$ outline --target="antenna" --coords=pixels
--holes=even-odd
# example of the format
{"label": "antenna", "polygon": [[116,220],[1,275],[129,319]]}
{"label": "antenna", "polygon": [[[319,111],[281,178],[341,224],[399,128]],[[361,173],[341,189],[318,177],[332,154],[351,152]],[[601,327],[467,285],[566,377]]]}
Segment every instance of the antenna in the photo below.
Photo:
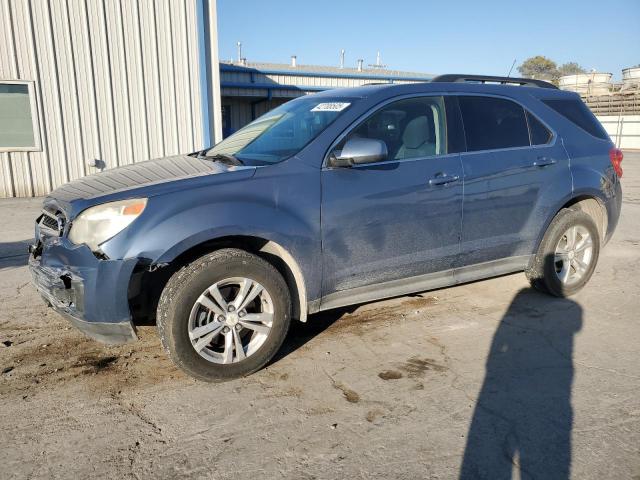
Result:
{"label": "antenna", "polygon": [[512,71],[516,63],[517,59],[514,59],[514,60],[511,66],[507,75],[507,78],[510,77]]}
{"label": "antenna", "polygon": [[341,49],[340,54],[340,67],[341,69],[344,68],[345,53],[345,49]]}

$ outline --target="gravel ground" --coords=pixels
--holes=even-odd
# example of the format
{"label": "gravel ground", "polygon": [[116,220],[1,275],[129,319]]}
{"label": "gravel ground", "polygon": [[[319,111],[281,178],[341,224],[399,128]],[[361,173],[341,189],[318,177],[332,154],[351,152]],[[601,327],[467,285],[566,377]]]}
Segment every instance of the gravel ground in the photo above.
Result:
{"label": "gravel ground", "polygon": [[25,253],[40,200],[0,200],[0,296],[3,305],[0,311],[0,478],[172,478],[182,474],[195,478],[455,478],[508,478],[512,471],[517,478],[640,479],[640,278],[640,153],[626,153],[623,212],[616,234],[602,254],[595,274],[588,287],[570,300],[555,299],[530,291],[523,273],[312,316],[307,324],[296,324],[276,362],[248,378],[215,385],[196,382],[174,368],[161,350],[154,326],[140,328],[141,342],[111,348],[90,341],[45,306],[29,283]]}

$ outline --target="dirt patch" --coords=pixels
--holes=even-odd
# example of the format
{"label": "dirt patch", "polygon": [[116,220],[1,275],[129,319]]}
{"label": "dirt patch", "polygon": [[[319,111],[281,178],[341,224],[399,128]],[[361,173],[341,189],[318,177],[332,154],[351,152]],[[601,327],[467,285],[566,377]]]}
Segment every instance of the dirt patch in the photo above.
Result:
{"label": "dirt patch", "polygon": [[360,397],[358,393],[351,389],[340,383],[333,383],[334,387],[342,392],[345,399],[350,403],[357,403],[360,401]]}
{"label": "dirt patch", "polygon": [[304,411],[308,415],[323,415],[330,414],[335,412],[335,409],[331,407],[325,406],[314,406]]}
{"label": "dirt patch", "polygon": [[268,392],[265,394],[256,396],[256,398],[261,399],[271,398],[294,397],[298,398],[302,397],[303,393],[302,389],[298,387],[280,388],[272,388],[266,387],[261,383],[262,387]]}
{"label": "dirt patch", "polygon": [[114,363],[118,360],[119,356],[110,355],[101,357],[89,356],[85,356],[81,357],[74,367],[87,367],[92,368],[95,372],[99,372],[112,367]]}
{"label": "dirt patch", "polygon": [[406,372],[409,378],[414,378],[423,376],[428,371],[432,370],[438,372],[444,372],[449,369],[445,366],[437,363],[434,359],[426,358],[412,357],[398,367],[402,370]]}
{"label": "dirt patch", "polygon": [[369,411],[368,411],[365,417],[368,422],[372,423],[381,416],[385,414],[384,413],[383,411],[379,409],[374,409]]}
{"label": "dirt patch", "polygon": [[[327,329],[327,333],[351,333],[359,335],[373,328],[377,327],[380,323],[388,321],[397,322],[402,320],[413,314],[421,313],[421,310],[439,305],[437,296],[424,296],[420,293],[410,297],[404,297],[402,303],[391,305],[379,306],[375,308],[367,307],[352,312],[346,311],[342,311],[340,318]],[[327,315],[334,315],[340,311],[328,312]]]}
{"label": "dirt patch", "polygon": [[37,335],[16,347],[2,348],[2,363],[14,368],[0,379],[0,394],[20,393],[25,394],[34,389],[46,388],[51,386],[77,382],[90,386],[87,390],[98,395],[105,392],[118,392],[124,389],[142,389],[167,382],[174,378],[183,376],[161,350],[154,327],[145,327],[140,333],[140,341],[133,345],[106,346],[85,337],[74,329],[54,331],[55,338],[50,337],[43,339]]}
{"label": "dirt patch", "polygon": [[402,373],[396,370],[386,370],[379,373],[378,372],[378,377],[384,380],[394,380],[399,379],[403,377]]}
{"label": "dirt patch", "polygon": [[422,294],[416,294],[410,296],[408,300],[404,301],[402,305],[404,309],[405,308],[414,308],[418,309],[427,307],[433,305],[437,304],[438,300],[437,296],[426,296]]}

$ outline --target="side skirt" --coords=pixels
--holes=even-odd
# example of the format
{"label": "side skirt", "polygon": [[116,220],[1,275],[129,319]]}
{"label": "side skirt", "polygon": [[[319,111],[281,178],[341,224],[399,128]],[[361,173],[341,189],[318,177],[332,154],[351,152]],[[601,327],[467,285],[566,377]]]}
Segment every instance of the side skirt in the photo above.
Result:
{"label": "side skirt", "polygon": [[523,255],[438,272],[380,283],[332,293],[323,297],[321,301],[313,301],[308,304],[309,313],[327,310],[344,306],[358,304],[430,290],[502,275],[522,271],[526,268],[532,256],[528,255]]}

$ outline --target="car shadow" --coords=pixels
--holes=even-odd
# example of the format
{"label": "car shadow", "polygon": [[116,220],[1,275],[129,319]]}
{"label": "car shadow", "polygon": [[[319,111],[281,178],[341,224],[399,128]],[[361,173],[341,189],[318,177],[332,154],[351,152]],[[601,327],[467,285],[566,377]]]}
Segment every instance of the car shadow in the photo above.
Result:
{"label": "car shadow", "polygon": [[574,336],[582,328],[582,308],[570,299],[553,298],[531,289],[523,289],[517,293],[503,317],[494,335],[486,364],[485,378],[478,397],[469,430],[459,478],[464,480],[473,479],[511,479],[517,469],[521,478],[569,479],[571,464],[571,434],[573,419],[571,391],[574,374],[573,360]]}
{"label": "car shadow", "polygon": [[0,242],[0,269],[26,266],[28,262],[28,245],[34,241],[31,238],[26,240],[10,242]]}
{"label": "car shadow", "polygon": [[360,305],[354,305],[325,311],[310,315],[306,322],[301,322],[296,320],[292,320],[290,328],[286,338],[283,344],[270,363],[270,365],[280,360],[294,352],[319,335],[344,316],[344,315],[353,313]]}

